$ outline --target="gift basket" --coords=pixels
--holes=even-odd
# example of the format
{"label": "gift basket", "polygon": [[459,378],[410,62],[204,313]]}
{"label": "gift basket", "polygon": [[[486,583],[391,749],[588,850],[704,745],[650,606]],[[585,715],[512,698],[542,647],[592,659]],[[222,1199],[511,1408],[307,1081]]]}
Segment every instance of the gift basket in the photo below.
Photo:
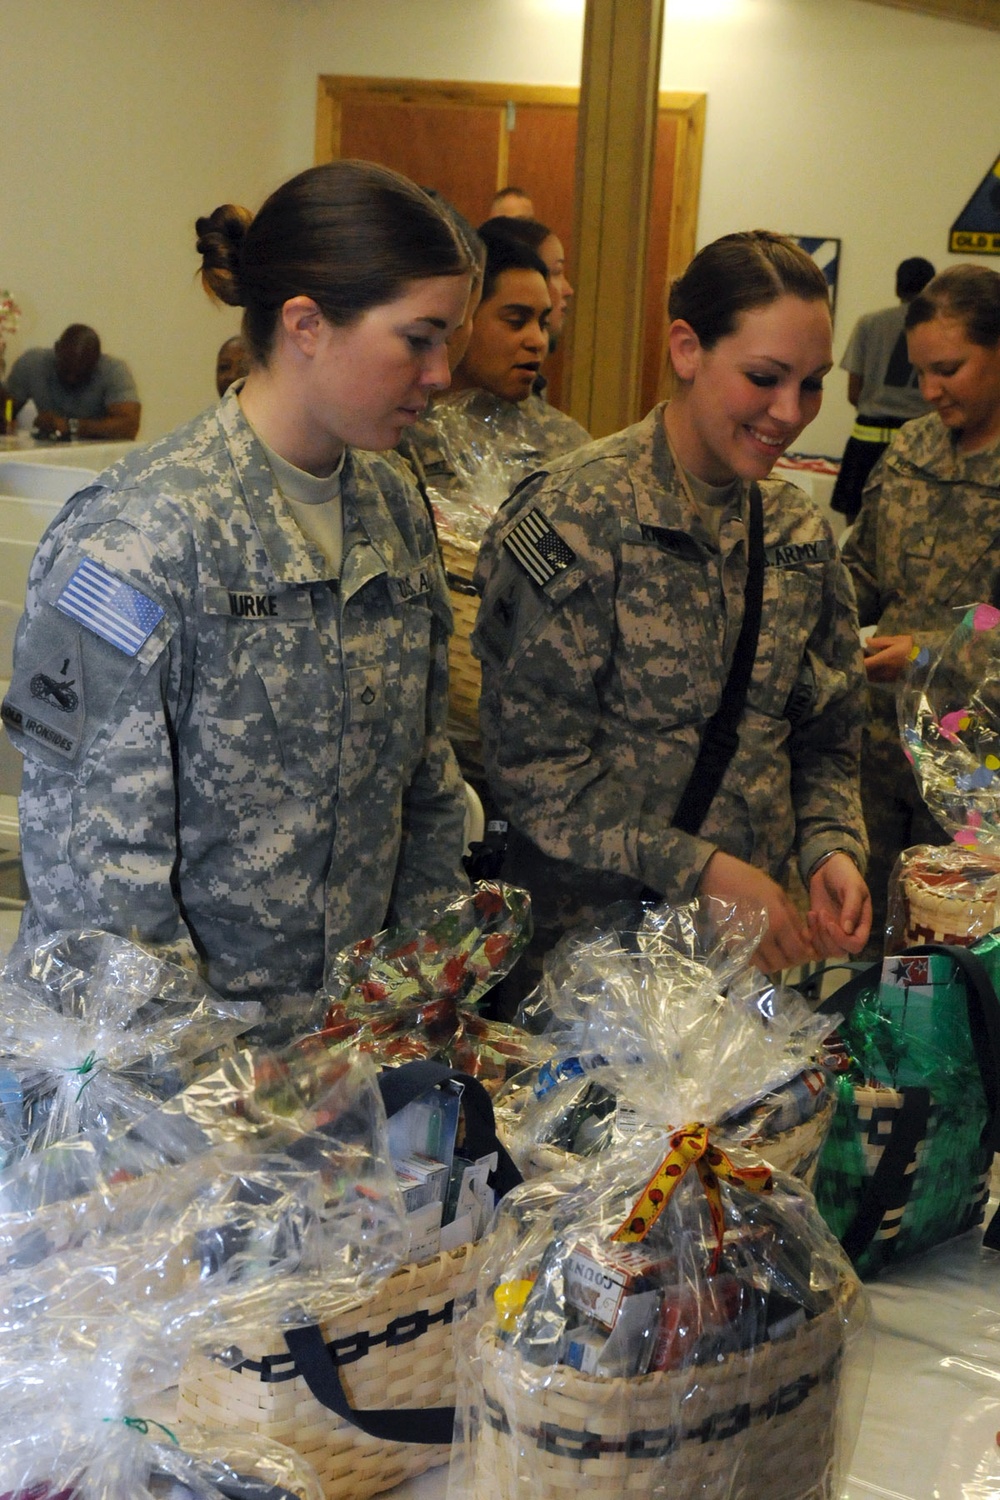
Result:
{"label": "gift basket", "polygon": [[[246,1453],[266,1453],[259,1441],[201,1440],[161,1422],[162,1391],[175,1382],[190,1350],[223,1350],[226,1362],[240,1358],[239,1346],[262,1327],[299,1328],[324,1311],[347,1305],[395,1269],[406,1247],[406,1232],[398,1188],[387,1160],[385,1119],[372,1064],[361,1057],[338,1060],[335,1073],[282,1058],[279,1089],[266,1078],[224,1098],[183,1109],[179,1096],[135,1125],[131,1171],[95,1172],[97,1184],[85,1197],[42,1206],[29,1222],[2,1221],[7,1254],[0,1280],[0,1492],[23,1496],[60,1493],[84,1497],[227,1495],[301,1494],[315,1500],[316,1480],[290,1482],[306,1469],[293,1461],[248,1475]],[[123,1160],[120,1146],[107,1162]],[[136,1434],[155,1441],[137,1446]]]}
{"label": "gift basket", "polygon": [[746,1152],[718,1148],[703,1124],[662,1132],[638,1131],[627,1143],[514,1190],[500,1206],[473,1303],[460,1325],[460,1396],[448,1500],[564,1500],[570,1493],[608,1498],[636,1494],[684,1500],[832,1500],[850,1454],[865,1374],[865,1302],[853,1270],[796,1180],[776,1174]]}
{"label": "gift basket", "polygon": [[8,1168],[28,1154],[37,1153],[58,1142],[91,1133],[101,1136],[139,1117],[176,1092],[223,1047],[258,1023],[263,1010],[254,1002],[224,1002],[194,974],[165,961],[132,942],[99,930],[61,932],[33,949],[20,950],[0,974],[0,1206]]}
{"label": "gift basket", "polygon": [[[830,1001],[845,1013],[839,1029],[842,1058],[836,1085],[837,1109],[814,1185],[818,1207],[862,1275],[872,1275],[894,1260],[909,1256],[980,1224],[984,1219],[993,1153],[1000,1148],[1000,934],[993,933],[971,946],[930,944],[913,947],[861,972]],[[1000,1224],[995,1218],[983,1241],[992,1248],[1000,1248]]]}
{"label": "gift basket", "polygon": [[327,981],[328,1001],[322,1035],[327,1044],[360,1047],[384,1067],[433,1057],[481,1080],[490,1092],[542,1053],[534,1039],[523,1029],[487,1019],[477,1009],[492,988],[509,972],[531,938],[530,898],[524,890],[497,882],[484,881],[445,908],[424,931],[395,928],[354,944],[332,960]]}
{"label": "gift basket", "polygon": [[912,766],[921,795],[935,818],[954,841],[950,848],[918,847],[905,852],[890,884],[887,953],[920,942],[971,943],[1000,924],[1000,628],[1000,610],[981,603],[969,609],[939,650],[917,648],[897,700],[902,747]]}
{"label": "gift basket", "polygon": [[829,1017],[816,1018],[798,994],[774,988],[751,964],[760,937],[763,914],[742,914],[721,901],[703,897],[682,907],[661,906],[645,912],[637,929],[567,937],[548,958],[539,991],[526,1008],[527,1020],[546,1019],[539,1041],[548,1044],[546,1060],[516,1076],[496,1095],[497,1118],[503,1138],[525,1176],[562,1167],[571,1156],[591,1156],[625,1139],[640,1121],[656,1125],[665,1117],[715,1119],[720,1138],[758,1150],[772,1165],[808,1178],[833,1115],[834,1099],[828,1075],[819,1061],[823,1039],[832,1028]]}

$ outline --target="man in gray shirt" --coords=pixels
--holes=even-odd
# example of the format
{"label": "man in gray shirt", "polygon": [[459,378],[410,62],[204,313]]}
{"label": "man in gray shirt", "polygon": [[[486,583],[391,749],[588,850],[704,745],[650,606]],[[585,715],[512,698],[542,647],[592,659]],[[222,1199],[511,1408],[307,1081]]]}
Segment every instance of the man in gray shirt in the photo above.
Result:
{"label": "man in gray shirt", "polygon": [[71,324],[50,349],[30,348],[15,361],[8,378],[6,394],[13,402],[14,415],[31,399],[36,407],[35,430],[42,437],[74,439],[132,440],[138,432],[141,408],[133,377],[124,361],[102,354],[99,335],[87,325]]}
{"label": "man in gray shirt", "polygon": [[907,306],[935,274],[935,267],[923,257],[912,257],[901,262],[896,271],[897,304],[859,318],[840,364],[849,374],[848,398],[859,414],[846,445],[831,502],[832,508],[853,522],[860,509],[864,485],[872,469],[892,438],[893,432],[909,420],[926,414],[930,408],[921,396],[907,350],[904,323]]}

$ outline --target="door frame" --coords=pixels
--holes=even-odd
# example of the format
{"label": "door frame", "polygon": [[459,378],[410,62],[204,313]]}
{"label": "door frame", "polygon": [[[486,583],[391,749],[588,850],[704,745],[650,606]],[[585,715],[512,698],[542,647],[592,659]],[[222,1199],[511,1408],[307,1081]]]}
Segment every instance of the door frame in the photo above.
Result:
{"label": "door frame", "polygon": [[[395,103],[432,103],[443,107],[495,106],[501,115],[496,188],[505,186],[509,132],[503,127],[507,106],[578,106],[580,90],[574,87],[320,74],[317,81],[315,160],[318,165],[339,158],[341,149],[341,122],[344,101],[352,96]],[[658,96],[658,113],[674,116],[678,124],[673,167],[669,247],[666,272],[666,285],[687,266],[695,252],[706,116],[706,94],[686,91],[661,91]],[[660,346],[665,352],[668,323],[664,297],[661,317]],[[649,322],[650,308],[644,308],[644,324]]]}

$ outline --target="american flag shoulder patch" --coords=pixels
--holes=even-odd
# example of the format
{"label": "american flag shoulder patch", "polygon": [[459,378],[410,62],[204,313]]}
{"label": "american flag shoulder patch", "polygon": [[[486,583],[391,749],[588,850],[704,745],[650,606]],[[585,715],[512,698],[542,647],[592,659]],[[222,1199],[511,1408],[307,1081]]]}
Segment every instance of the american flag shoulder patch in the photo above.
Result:
{"label": "american flag shoulder patch", "polygon": [[544,586],[555,576],[569,567],[576,559],[576,555],[538,509],[532,509],[513,527],[504,540],[504,546],[527,573],[540,586]]}
{"label": "american flag shoulder patch", "polygon": [[127,655],[135,656],[163,617],[165,612],[158,603],[90,558],[83,558],[56,599],[56,607]]}

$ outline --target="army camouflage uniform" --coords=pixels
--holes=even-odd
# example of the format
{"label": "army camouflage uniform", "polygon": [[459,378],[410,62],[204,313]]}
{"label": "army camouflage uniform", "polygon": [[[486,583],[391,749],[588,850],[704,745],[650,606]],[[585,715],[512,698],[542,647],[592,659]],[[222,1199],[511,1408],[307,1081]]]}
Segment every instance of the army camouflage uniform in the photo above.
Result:
{"label": "army camouflage uniform", "polygon": [[[493,496],[497,504],[529,471],[590,441],[589,433],[571,417],[551,406],[534,393],[518,404],[502,400],[485,391],[474,391],[437,402],[421,420],[406,429],[399,449],[425,485],[444,494],[469,487],[469,475],[475,476],[482,467],[480,450],[484,437],[491,437],[500,472],[505,478],[501,493]],[[485,475],[488,485],[494,474]],[[460,420],[467,412],[469,421]]]}
{"label": "army camouflage uniform", "polygon": [[[1000,442],[973,454],[957,453],[954,438],[935,412],[903,425],[869,480],[858,519],[844,547],[844,558],[855,583],[861,625],[876,625],[878,635],[912,634],[918,644],[939,649],[971,603],[997,601],[1000,594]],[[886,884],[900,851],[917,843],[943,844],[950,841],[921,802],[916,783],[899,745],[895,684],[871,684],[871,717],[862,750],[862,798],[871,846],[870,884],[873,898],[873,943],[884,932]]]}
{"label": "army camouflage uniform", "polygon": [[388,916],[418,919],[467,884],[460,868],[465,800],[455,761],[444,734],[449,606],[430,523],[410,480],[376,455],[348,451],[341,474],[345,556],[339,581],[294,524],[233,390],[216,409],[120,463],[70,501],[46,532],[33,564],[3,719],[25,762],[20,810],[23,859],[30,892],[21,934],[30,941],[63,927],[99,925],[199,962],[209,982],[228,998],[272,1001],[318,990],[327,960],[345,944],[381,929]]}
{"label": "army camouflage uniform", "polygon": [[598,920],[607,906],[651,888],[674,903],[692,898],[708,859],[718,847],[785,882],[793,849],[804,879],[823,853],[842,848],[864,869],[866,851],[857,788],[857,761],[864,710],[864,687],[853,593],[828,527],[802,492],[786,483],[762,484],[766,559],[761,632],[738,748],[697,837],[671,827],[674,813],[695,761],[705,723],[717,709],[742,620],[747,570],[747,486],[742,486],[722,516],[718,547],[709,539],[674,470],[659,406],[637,425],[583,449],[526,482],[502,509],[483,544],[477,576],[484,597],[472,642],[483,667],[481,721],[488,774],[498,803],[516,827],[512,873],[528,869],[539,923],[547,941],[576,920]]}

